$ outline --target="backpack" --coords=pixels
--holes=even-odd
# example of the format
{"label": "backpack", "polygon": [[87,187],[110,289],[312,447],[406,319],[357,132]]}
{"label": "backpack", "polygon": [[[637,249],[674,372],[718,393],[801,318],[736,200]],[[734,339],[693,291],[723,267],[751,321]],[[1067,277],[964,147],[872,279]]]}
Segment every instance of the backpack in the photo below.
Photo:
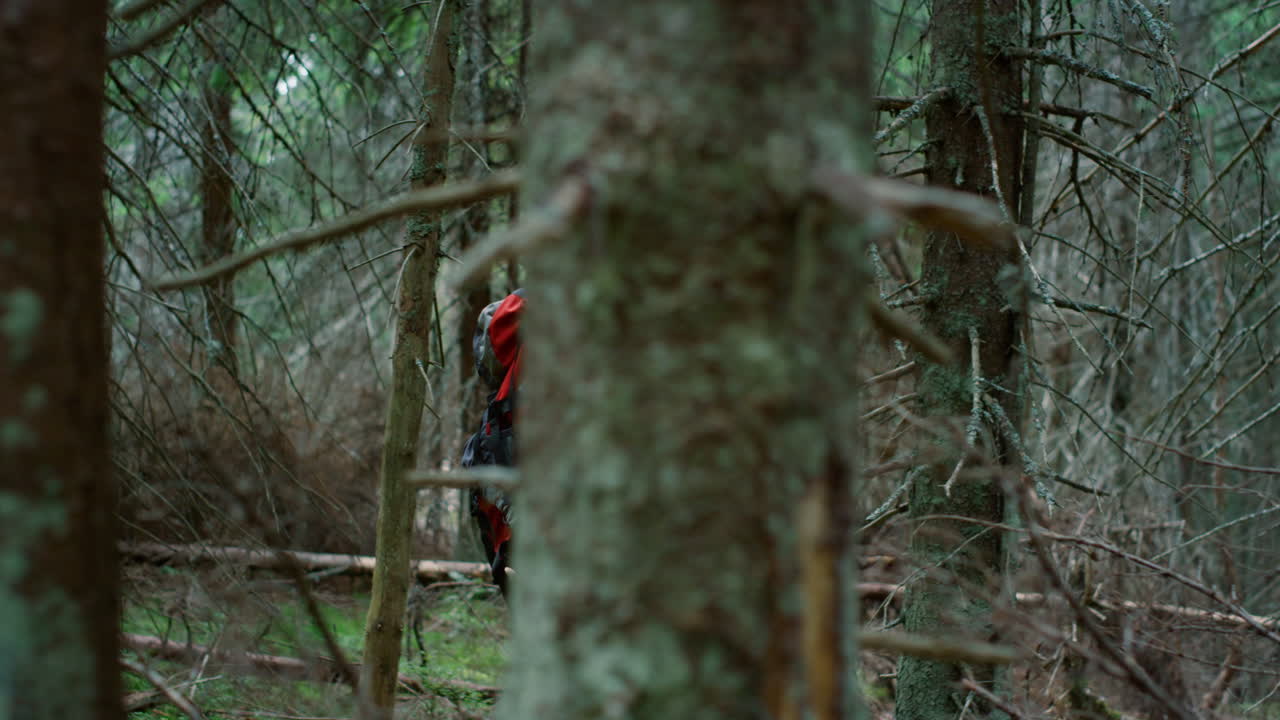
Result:
{"label": "backpack", "polygon": [[[469,438],[463,450],[460,465],[465,468],[486,465],[513,466],[516,460],[514,423],[522,346],[519,335],[519,321],[525,302],[522,290],[517,290],[502,300],[489,305],[479,314],[473,345],[477,374],[491,391],[478,431]],[[512,538],[510,497],[498,488],[482,487],[471,490],[471,515],[477,526],[494,581],[505,596]]]}

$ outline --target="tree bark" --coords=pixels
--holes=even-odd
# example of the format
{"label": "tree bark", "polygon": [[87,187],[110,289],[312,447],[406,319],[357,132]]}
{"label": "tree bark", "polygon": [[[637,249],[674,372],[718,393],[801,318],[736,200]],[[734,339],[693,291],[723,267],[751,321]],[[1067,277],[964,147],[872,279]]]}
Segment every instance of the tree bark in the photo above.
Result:
{"label": "tree bark", "polygon": [[[922,413],[955,429],[990,459],[985,463],[962,460],[967,448],[953,446],[928,457],[929,471],[912,485],[909,515],[914,518],[937,514],[958,515],[993,522],[1004,522],[1004,473],[1020,466],[1019,450],[1010,442],[1009,426],[1021,434],[1022,334],[1026,291],[1017,249],[983,248],[964,243],[952,233],[933,231],[927,237],[923,268],[923,325],[949,347],[958,362],[946,367],[919,357],[922,369],[918,390]],[[931,145],[927,151],[928,183],[1018,203],[1023,139],[1021,69],[1019,62],[999,55],[999,49],[1020,42],[1017,0],[933,0],[931,20],[935,83],[953,90],[927,110],[926,122]],[[928,573],[908,589],[903,613],[908,632],[944,634],[958,624],[971,636],[992,638],[990,598],[999,593],[1004,560],[1001,534],[984,525],[955,521],[923,521],[912,534],[911,552]],[[956,717],[963,702],[960,665],[904,656],[899,668],[896,715],[900,719],[938,720]],[[992,667],[974,668],[979,683],[993,683],[995,671]],[[1005,205],[1006,217],[1018,217],[1017,208]]]}
{"label": "tree bark", "polygon": [[[861,229],[807,192],[812,166],[864,169],[868,155],[867,61],[856,49],[868,32],[867,3],[754,1],[586,3],[563,0],[542,5],[532,64],[526,207],[531,214],[565,182],[589,184],[589,200],[578,225],[543,253],[527,259],[530,283],[521,429],[521,492],[515,525],[522,532],[512,597],[514,640],[507,692],[499,703],[498,718],[802,717],[806,711],[847,716],[851,705],[849,624],[835,623],[837,657],[828,659],[832,645],[814,642],[821,667],[806,667],[802,612],[806,600],[796,523],[806,491],[824,495],[856,478],[857,367],[867,285]],[[837,572],[838,606],[855,608],[847,553],[810,556],[807,568]],[[838,537],[818,532],[812,547],[839,549]]]}
{"label": "tree bark", "polygon": [[0,528],[0,717],[122,719],[119,659],[119,587],[115,543],[115,479],[108,457],[108,339],[105,321],[102,112],[105,59],[106,3],[48,0],[44,2],[9,2],[0,7],[0,150]]}
{"label": "tree bark", "polygon": [[[211,29],[201,29],[207,72],[202,79],[200,118],[200,143],[201,244],[197,254],[204,266],[233,254],[236,229],[233,204],[234,187],[231,164],[232,153],[231,94],[230,70],[221,59],[221,53]],[[205,306],[206,355],[210,367],[221,367],[234,378],[237,374],[236,347],[238,320],[235,304],[234,275],[225,275],[213,279],[202,287]],[[213,22],[213,13],[207,13],[206,22]]]}
{"label": "tree bark", "polygon": [[[411,533],[416,504],[416,489],[406,483],[403,475],[417,463],[423,407],[427,391],[424,377],[430,356],[430,331],[433,315],[433,297],[440,245],[441,212],[435,211],[416,214],[407,223],[407,246],[400,275],[391,385],[380,475],[380,495],[376,544],[377,566],[374,573],[369,612],[366,620],[364,662],[361,673],[360,717],[370,719],[392,717],[410,572]],[[455,1],[445,0],[436,26],[429,29],[422,125],[417,132],[412,149],[411,183],[415,190],[445,182],[448,144],[432,140],[435,135],[445,136],[449,122],[454,80],[453,70]]]}
{"label": "tree bark", "polygon": [[[486,389],[482,387],[475,370],[472,342],[476,318],[491,299],[488,284],[457,288],[449,271],[459,269],[451,262],[443,268],[438,285],[441,301],[441,328],[445,354],[442,376],[445,428],[440,435],[443,452],[455,467],[467,437],[475,432],[484,407]],[[462,84],[455,96],[455,125],[478,129],[488,127],[488,82],[482,70],[486,65],[488,3],[483,0],[470,2],[466,10],[459,77]],[[449,489],[434,492],[444,497],[456,497],[456,532],[453,558],[461,560],[484,560],[478,535],[471,516],[467,493]],[[467,210],[453,235],[457,241],[450,253],[459,258],[489,232],[491,203],[477,203]],[[476,142],[460,148],[460,175],[472,179],[488,172],[489,143]]]}

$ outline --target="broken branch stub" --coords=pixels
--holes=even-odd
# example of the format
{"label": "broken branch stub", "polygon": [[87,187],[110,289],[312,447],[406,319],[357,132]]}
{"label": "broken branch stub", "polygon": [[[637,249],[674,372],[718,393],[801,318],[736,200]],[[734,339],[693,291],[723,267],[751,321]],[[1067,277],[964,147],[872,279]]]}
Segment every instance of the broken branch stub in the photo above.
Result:
{"label": "broken branch stub", "polygon": [[813,189],[843,210],[861,218],[879,212],[934,229],[953,233],[966,242],[976,247],[995,250],[1010,250],[1015,246],[1014,235],[1015,225],[1006,219],[995,204],[988,200],[972,194],[887,178],[860,176],[829,168],[820,168],[813,173]]}

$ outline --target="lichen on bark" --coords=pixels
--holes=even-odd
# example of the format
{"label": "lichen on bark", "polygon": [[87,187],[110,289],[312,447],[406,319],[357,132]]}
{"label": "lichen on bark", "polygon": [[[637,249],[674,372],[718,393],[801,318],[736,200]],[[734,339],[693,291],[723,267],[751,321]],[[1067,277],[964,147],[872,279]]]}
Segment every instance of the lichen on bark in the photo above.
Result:
{"label": "lichen on bark", "polygon": [[834,456],[845,484],[854,476],[857,366],[866,278],[861,230],[804,193],[809,171],[819,164],[855,171],[866,167],[865,62],[849,45],[869,15],[862,3],[705,2],[553,3],[540,15],[529,132],[527,206],[532,208],[569,177],[590,183],[590,205],[577,228],[528,263],[530,303],[522,428],[524,486],[516,520],[522,534],[513,599],[515,638],[509,688],[499,707],[499,717],[632,718],[787,715],[804,706],[798,631],[802,604],[794,513],[811,480],[828,471]]}

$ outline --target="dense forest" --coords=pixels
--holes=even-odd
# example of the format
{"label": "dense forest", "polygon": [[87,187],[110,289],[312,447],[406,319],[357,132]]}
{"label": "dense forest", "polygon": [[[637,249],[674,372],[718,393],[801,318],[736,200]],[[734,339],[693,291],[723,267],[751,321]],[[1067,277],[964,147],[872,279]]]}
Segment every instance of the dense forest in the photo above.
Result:
{"label": "dense forest", "polygon": [[646,0],[0,0],[0,573],[0,718],[424,718],[1280,719],[1280,189],[1269,181],[1280,169],[1280,3],[1273,0],[861,0]]}

